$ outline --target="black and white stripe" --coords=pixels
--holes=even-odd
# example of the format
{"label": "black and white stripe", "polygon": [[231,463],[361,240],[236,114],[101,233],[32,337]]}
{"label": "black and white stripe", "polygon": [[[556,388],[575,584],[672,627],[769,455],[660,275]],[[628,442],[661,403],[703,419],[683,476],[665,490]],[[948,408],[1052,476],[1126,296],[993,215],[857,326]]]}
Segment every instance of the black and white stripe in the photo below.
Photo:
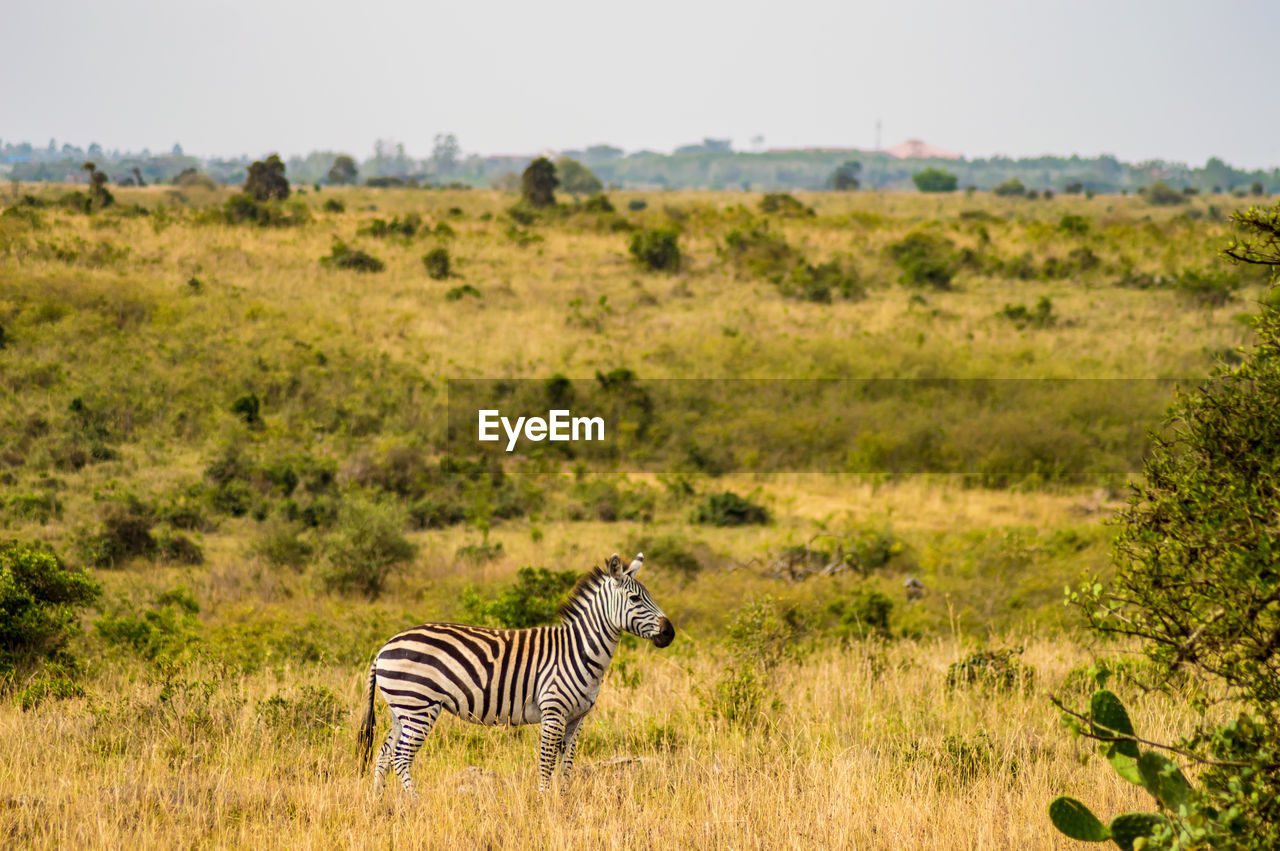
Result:
{"label": "black and white stripe", "polygon": [[539,789],[545,789],[559,758],[565,771],[571,770],[580,723],[595,703],[605,673],[623,631],[651,639],[657,647],[666,647],[674,637],[673,626],[635,576],[644,559],[641,554],[625,568],[615,553],[604,568],[594,568],[578,582],[560,611],[561,625],[518,630],[435,623],[422,624],[396,635],[381,648],[371,668],[366,692],[365,716],[360,735],[366,765],[372,754],[376,687],[390,706],[392,725],[378,753],[374,775],[375,790],[381,787],[390,764],[410,794],[414,794],[409,765],[443,709],[469,721],[485,725],[540,723]]}

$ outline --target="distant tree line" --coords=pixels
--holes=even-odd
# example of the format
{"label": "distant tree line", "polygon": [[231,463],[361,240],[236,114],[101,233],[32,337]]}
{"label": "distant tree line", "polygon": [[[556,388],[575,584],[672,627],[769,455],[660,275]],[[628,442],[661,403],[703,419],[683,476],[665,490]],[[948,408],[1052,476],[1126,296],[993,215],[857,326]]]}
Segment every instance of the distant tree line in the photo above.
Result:
{"label": "distant tree line", "polygon": [[[738,152],[724,139],[705,139],[669,154],[647,151],[629,153],[609,144],[564,151],[555,160],[564,192],[587,196],[608,186],[648,189],[831,190],[915,190],[915,176],[927,172],[926,186],[934,187],[938,172],[955,176],[957,190],[972,187],[980,191],[1022,185],[1024,192],[1108,193],[1137,192],[1158,183],[1178,191],[1280,194],[1280,170],[1239,170],[1214,157],[1199,167],[1157,160],[1127,164],[1111,156],[919,160],[897,159],[882,152],[826,149]],[[454,134],[439,134],[432,140],[430,156],[419,158],[408,153],[404,144],[384,139],[376,142],[372,156],[362,159],[348,152],[322,151],[283,159],[291,182],[302,184],[450,185],[518,187],[520,174],[537,157],[464,155]],[[47,146],[8,142],[0,145],[0,178],[30,182],[84,180],[80,165],[92,160],[112,184],[172,183],[177,176],[192,169],[220,184],[243,185],[254,157],[200,159],[186,154],[179,144],[164,153],[107,151],[95,143],[83,148],[51,141]],[[585,167],[588,183],[581,183],[570,162]]]}

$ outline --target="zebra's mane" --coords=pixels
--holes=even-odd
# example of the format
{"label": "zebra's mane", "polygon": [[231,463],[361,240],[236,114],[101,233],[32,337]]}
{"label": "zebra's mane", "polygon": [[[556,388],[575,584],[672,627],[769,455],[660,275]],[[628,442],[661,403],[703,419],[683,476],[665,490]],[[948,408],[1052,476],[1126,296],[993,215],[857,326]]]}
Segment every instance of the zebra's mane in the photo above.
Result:
{"label": "zebra's mane", "polygon": [[563,619],[573,610],[575,603],[589,596],[595,589],[599,581],[607,576],[604,569],[596,565],[579,578],[564,600],[557,608],[557,615]]}

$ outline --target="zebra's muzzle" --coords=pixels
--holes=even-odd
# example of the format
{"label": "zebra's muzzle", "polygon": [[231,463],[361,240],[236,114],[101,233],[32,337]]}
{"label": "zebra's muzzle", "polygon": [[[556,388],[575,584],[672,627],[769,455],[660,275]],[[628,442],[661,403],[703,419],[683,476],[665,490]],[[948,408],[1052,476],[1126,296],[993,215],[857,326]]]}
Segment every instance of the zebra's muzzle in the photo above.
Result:
{"label": "zebra's muzzle", "polygon": [[652,637],[653,644],[659,648],[664,648],[673,642],[675,631],[673,626],[668,618],[663,617],[660,622],[660,631]]}

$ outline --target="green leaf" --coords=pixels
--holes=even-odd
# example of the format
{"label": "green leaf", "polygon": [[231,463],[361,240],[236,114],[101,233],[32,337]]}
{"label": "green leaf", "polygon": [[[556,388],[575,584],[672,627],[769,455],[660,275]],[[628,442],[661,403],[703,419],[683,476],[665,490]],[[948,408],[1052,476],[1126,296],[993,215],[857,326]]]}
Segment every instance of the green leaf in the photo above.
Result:
{"label": "green leaf", "polygon": [[1110,830],[1112,840],[1124,851],[1133,851],[1135,840],[1142,837],[1150,837],[1158,827],[1169,823],[1164,816],[1154,813],[1129,813],[1118,816],[1111,821]]}
{"label": "green leaf", "polygon": [[1062,795],[1049,804],[1049,816],[1054,825],[1061,833],[1075,840],[1091,842],[1101,842],[1111,837],[1111,833],[1084,804],[1075,799]]}
{"label": "green leaf", "polygon": [[[1099,736],[1132,736],[1134,731],[1126,710],[1117,696],[1108,690],[1100,689],[1094,693],[1091,702],[1092,733]],[[1140,786],[1143,781],[1137,765],[1139,750],[1136,742],[1129,739],[1112,742],[1104,742],[1100,750],[1123,779]]]}
{"label": "green leaf", "polygon": [[1186,805],[1191,788],[1189,783],[1176,764],[1159,753],[1152,751],[1147,751],[1142,753],[1138,761],[1138,767],[1144,787],[1165,807],[1171,811],[1178,812]]}

